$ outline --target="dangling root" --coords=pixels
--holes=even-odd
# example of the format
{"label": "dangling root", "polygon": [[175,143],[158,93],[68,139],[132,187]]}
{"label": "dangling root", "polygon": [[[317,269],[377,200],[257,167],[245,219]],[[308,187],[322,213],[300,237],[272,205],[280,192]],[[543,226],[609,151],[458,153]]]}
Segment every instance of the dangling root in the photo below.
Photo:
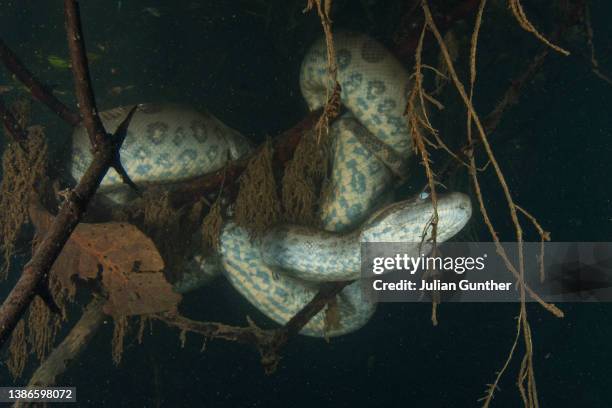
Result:
{"label": "dangling root", "polygon": [[151,237],[164,260],[166,265],[174,266],[166,269],[166,277],[169,281],[173,282],[181,278],[182,265],[185,260],[185,252],[189,247],[191,238],[198,226],[202,215],[203,203],[199,201],[192,205],[176,209],[171,204],[168,191],[160,194],[145,194],[143,202],[144,206],[142,210],[143,216],[143,227],[146,234]]}
{"label": "dangling root", "polygon": [[210,209],[209,212],[202,221],[201,229],[202,235],[202,242],[204,249],[211,248],[217,250],[219,247],[219,237],[223,223],[223,219],[221,211],[221,197],[219,197],[213,204]]}
{"label": "dangling root", "polygon": [[140,315],[139,318],[139,326],[137,336],[137,340],[138,344],[143,344],[145,329],[148,323],[149,326],[149,334],[152,334],[152,319],[147,315]]}
{"label": "dangling root", "polygon": [[43,127],[37,126],[28,128],[28,137],[22,150],[18,144],[8,144],[2,158],[2,170],[3,178],[0,184],[0,235],[2,239],[0,243],[0,253],[4,260],[4,264],[0,266],[0,280],[5,279],[11,266],[11,259],[14,253],[16,241],[22,226],[28,219],[28,207],[31,196],[34,192],[35,188],[45,182],[46,178],[47,158],[47,147]]}
{"label": "dangling root", "polygon": [[[422,242],[427,236],[430,229],[431,231],[431,236],[430,240],[433,245],[432,253],[435,255],[437,248],[436,244],[437,240],[437,227],[439,219],[437,208],[438,201],[437,196],[435,175],[432,169],[430,156],[425,144],[436,147],[432,143],[428,141],[423,132],[425,131],[437,137],[437,132],[430,123],[427,113],[426,106],[426,94],[423,89],[422,60],[421,61],[424,36],[426,31],[426,26],[423,26],[415,54],[415,64],[414,83],[408,98],[406,113],[408,120],[408,125],[415,151],[420,155],[422,164],[425,170],[432,201],[433,213],[431,218],[422,232]],[[434,326],[438,324],[437,314],[439,299],[439,294],[434,292],[432,298],[432,310],[431,319]],[[428,278],[430,273],[434,272],[428,270],[424,276],[424,280]]]}
{"label": "dangling root", "polygon": [[113,361],[116,366],[120,364],[122,357],[124,346],[124,339],[127,332],[128,326],[128,321],[127,316],[113,316],[114,322],[114,328],[112,342],[112,357]]}
{"label": "dangling root", "polygon": [[143,212],[144,218],[144,224],[149,233],[155,238],[167,237],[167,230],[171,225],[175,225],[179,222],[180,214],[172,208],[169,200],[168,193],[163,193],[159,195],[150,195],[144,198],[144,204]]}
{"label": "dangling root", "polygon": [[526,31],[531,33],[542,42],[554,50],[566,56],[570,54],[568,51],[552,43],[541,34],[533,25],[528,19],[525,13],[519,0],[509,0],[509,7],[521,27]]}
{"label": "dangling root", "polygon": [[315,127],[317,136],[317,141],[320,142],[322,138],[327,136],[329,132],[329,123],[339,115],[341,103],[340,97],[341,93],[341,88],[337,78],[337,74],[338,68],[332,32],[332,22],[330,17],[332,4],[332,0],[308,0],[307,6],[305,12],[309,11],[316,7],[317,13],[320,19],[325,34],[327,57],[327,66],[330,83],[333,84],[331,91],[327,88],[327,101],[322,114]]}
{"label": "dangling root", "polygon": [[41,298],[37,297],[31,304],[28,319],[28,340],[39,361],[42,361],[48,354],[52,347],[55,336],[60,326],[60,318],[51,312],[45,303]]}
{"label": "dangling root", "polygon": [[341,322],[340,311],[338,305],[337,296],[332,298],[331,298],[325,309],[324,330],[326,334],[333,330],[341,328]]}
{"label": "dangling root", "polygon": [[7,363],[7,367],[10,373],[13,377],[15,379],[19,378],[23,372],[28,358],[25,330],[25,323],[23,319],[21,319],[13,331],[9,347],[9,357]]}
{"label": "dangling root", "polygon": [[272,165],[272,158],[273,152],[271,142],[268,140],[257,155],[251,159],[240,179],[240,188],[235,203],[235,223],[249,230],[253,236],[257,236],[279,220],[281,211],[280,203],[278,197],[277,188]]}
{"label": "dangling root", "polygon": [[[435,89],[430,93],[433,95],[439,95],[449,82],[448,71],[442,55],[439,54],[437,64],[435,69],[437,74],[435,78]],[[456,37],[452,30],[448,30],[444,35],[444,41],[448,49],[453,62],[456,62],[459,56],[459,45]]]}
{"label": "dangling root", "polygon": [[316,138],[312,131],[304,135],[296,149],[293,157],[286,167],[283,179],[282,198],[286,221],[302,224],[318,224],[317,206],[323,181],[327,174],[329,162],[329,151],[328,146],[329,138],[324,138],[321,143],[317,142]]}
{"label": "dangling root", "polygon": [[[479,183],[473,151],[468,152],[469,164],[469,172],[474,184],[476,194],[484,220],[496,245],[497,250],[509,271],[517,278],[520,291],[520,310],[516,338],[507,361],[511,359],[521,333],[523,334],[525,349],[525,355],[519,372],[518,387],[525,407],[534,408],[539,407],[535,383],[535,376],[533,366],[533,353],[531,331],[527,316],[526,303],[527,294],[556,316],[562,317],[563,313],[554,305],[546,303],[525,284],[524,273],[523,242],[523,230],[517,215],[519,211],[510,192],[504,176],[493,153],[482,124],[472,104],[473,89],[476,76],[476,65],[475,61],[478,33],[486,0],[482,0],[477,18],[471,46],[470,59],[470,90],[469,97],[457,75],[452,60],[433,19],[426,0],[422,0],[422,6],[427,26],[436,39],[448,68],[449,74],[467,109],[468,145],[472,145],[471,135],[472,123],[476,126],[480,139],[504,193],[509,208],[510,216],[515,227],[516,239],[518,246],[518,266],[513,265],[509,260],[487,213]],[[495,382],[490,385],[484,398],[484,406],[488,407],[491,401],[500,378],[508,365],[506,361],[503,369],[498,373]],[[525,17],[517,0],[510,3],[521,24],[525,24],[526,18],[520,19],[519,16]]]}

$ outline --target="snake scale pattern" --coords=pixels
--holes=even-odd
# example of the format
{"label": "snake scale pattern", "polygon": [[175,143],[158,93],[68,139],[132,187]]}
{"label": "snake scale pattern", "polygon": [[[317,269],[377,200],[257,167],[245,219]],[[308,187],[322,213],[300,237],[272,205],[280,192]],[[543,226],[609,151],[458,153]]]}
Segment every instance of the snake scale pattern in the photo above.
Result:
{"label": "snake scale pattern", "polygon": [[[133,117],[128,128],[127,136],[120,151],[122,162],[131,178],[137,184],[141,182],[164,182],[179,181],[220,169],[230,159],[237,159],[251,150],[250,142],[237,131],[228,127],[208,112],[199,112],[191,108],[175,104],[140,104]],[[79,126],[74,130],[71,170],[72,176],[78,180],[84,173],[92,158],[88,136],[84,126]],[[107,132],[113,133],[132,107],[124,106],[101,112],[100,117]],[[128,189],[122,182],[117,172],[112,168],[102,181],[99,191],[103,194],[118,190],[122,192]],[[117,193],[110,197],[121,203],[121,194]]]}
{"label": "snake scale pattern", "polygon": [[[384,46],[366,35],[348,32],[338,32],[334,34],[342,102],[348,111],[331,126],[333,142],[333,166],[329,182],[330,193],[321,206],[320,217],[323,229],[292,225],[279,225],[268,231],[262,238],[253,240],[247,231],[229,221],[222,228],[219,254],[213,258],[195,254],[183,281],[174,286],[180,292],[193,289],[218,273],[223,273],[237,290],[262,313],[283,325],[314,297],[322,281],[355,280],[338,295],[339,326],[326,328],[324,312],[319,312],[300,333],[312,336],[337,336],[357,330],[367,322],[375,311],[375,305],[365,298],[360,286],[360,242],[420,242],[433,213],[431,201],[425,197],[385,205],[384,199],[391,188],[393,174],[404,168],[402,161],[410,156],[411,142],[404,113],[410,82],[409,74]],[[244,137],[209,114],[176,105],[142,105],[134,116],[121,152],[123,165],[136,183],[144,181],[177,181],[221,168],[228,158],[236,159],[251,149]],[[311,46],[303,60],[300,76],[301,90],[310,110],[324,106],[331,84],[327,73],[326,44],[321,38]],[[439,196],[438,243],[449,239],[462,229],[471,216],[471,205],[467,196],[459,192]],[[91,158],[88,139],[83,128],[76,128],[73,138],[72,176],[79,178]],[[127,113],[124,107],[100,114],[108,131],[113,131]],[[121,182],[117,175],[109,173],[103,181],[101,194],[120,188]]]}

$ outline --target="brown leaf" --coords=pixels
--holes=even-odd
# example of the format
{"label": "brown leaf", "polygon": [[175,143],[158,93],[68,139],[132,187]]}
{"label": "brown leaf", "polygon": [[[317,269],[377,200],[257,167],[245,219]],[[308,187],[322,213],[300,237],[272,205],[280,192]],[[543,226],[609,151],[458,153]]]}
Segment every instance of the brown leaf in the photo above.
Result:
{"label": "brown leaf", "polygon": [[[104,307],[104,312],[111,315],[140,315],[175,310],[182,297],[171,289],[163,274],[164,263],[152,240],[132,224],[112,222],[99,224],[79,223],[53,266],[51,273],[56,274],[64,288],[71,288],[75,277],[84,280],[100,279],[108,295],[108,300]],[[30,217],[37,230],[35,241],[47,231],[54,217],[38,205],[30,205]]]}
{"label": "brown leaf", "polygon": [[103,274],[103,283],[109,292],[109,300],[104,306],[104,312],[110,315],[140,315],[175,310],[181,299],[180,295],[172,291],[172,287],[165,279],[163,273],[152,273],[132,273],[128,275],[128,280],[118,274]]}

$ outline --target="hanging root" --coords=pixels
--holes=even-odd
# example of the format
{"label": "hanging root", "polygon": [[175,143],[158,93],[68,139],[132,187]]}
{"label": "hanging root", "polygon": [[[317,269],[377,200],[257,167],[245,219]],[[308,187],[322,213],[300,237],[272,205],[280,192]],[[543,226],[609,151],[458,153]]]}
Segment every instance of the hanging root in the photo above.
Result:
{"label": "hanging root", "polygon": [[44,360],[51,349],[56,335],[60,327],[61,322],[60,318],[57,314],[53,314],[44,301],[40,297],[36,297],[30,306],[28,320],[28,341],[30,344],[39,361]]}
{"label": "hanging root", "polygon": [[128,320],[127,316],[122,315],[120,316],[113,316],[114,324],[113,336],[112,341],[112,358],[115,365],[117,366],[121,363],[124,347],[124,339],[127,332],[128,326]]}
{"label": "hanging root", "polygon": [[22,149],[18,144],[14,143],[7,146],[2,157],[2,172],[3,176],[0,186],[0,237],[0,254],[5,261],[0,266],[0,280],[5,279],[11,266],[11,260],[14,254],[16,242],[22,226],[28,219],[28,207],[31,196],[35,192],[35,188],[45,182],[46,178],[47,158],[47,147],[43,128],[38,126],[28,128],[28,136]]}
{"label": "hanging root", "polygon": [[[423,133],[423,129],[436,136],[437,132],[430,123],[425,106],[425,92],[423,88],[422,63],[422,50],[424,37],[426,30],[426,26],[423,26],[415,54],[415,64],[414,83],[408,98],[408,104],[406,109],[406,113],[408,118],[408,125],[413,143],[414,149],[421,158],[421,163],[424,167],[432,200],[433,212],[432,216],[422,233],[422,241],[427,237],[429,229],[431,229],[431,241],[433,244],[433,253],[435,256],[436,250],[437,227],[439,219],[437,208],[438,204],[437,197],[435,175],[431,167],[431,161],[429,153],[426,147],[426,139]],[[438,294],[434,293],[432,297],[432,310],[431,319],[434,326],[438,324],[437,314]],[[427,271],[424,280],[426,278],[430,271]]]}
{"label": "hanging root", "polygon": [[326,42],[327,58],[327,66],[330,83],[333,84],[331,91],[327,88],[327,101],[322,114],[315,127],[317,136],[317,141],[320,142],[324,136],[328,136],[330,123],[339,115],[341,103],[341,88],[337,78],[337,74],[338,68],[332,32],[331,10],[332,4],[332,0],[308,0],[307,6],[304,12],[309,11],[316,7],[317,13],[321,21],[324,32]]}
{"label": "hanging root", "polygon": [[282,198],[285,220],[302,224],[316,224],[320,222],[317,215],[318,204],[323,188],[323,182],[327,174],[329,155],[329,127],[332,121],[340,114],[341,106],[341,88],[337,78],[338,68],[331,27],[332,23],[330,16],[332,4],[331,0],[308,0],[305,12],[316,8],[325,35],[327,56],[327,67],[331,88],[327,89],[327,100],[322,113],[314,128],[314,132],[308,132],[302,138],[295,151],[293,158],[286,167],[282,183]]}
{"label": "hanging root", "polygon": [[[516,339],[506,362],[502,370],[498,372],[495,382],[488,387],[484,399],[484,407],[488,407],[503,373],[506,369],[514,353],[519,338],[522,333],[525,347],[525,353],[519,373],[518,386],[525,407],[535,408],[539,406],[536,389],[533,365],[533,353],[531,331],[527,316],[526,303],[527,294],[556,316],[562,317],[563,313],[556,306],[546,303],[526,285],[524,277],[523,232],[518,216],[519,209],[512,196],[504,176],[489,143],[483,126],[472,104],[473,90],[476,77],[476,52],[478,35],[482,20],[482,15],[487,0],[482,0],[477,16],[471,43],[470,58],[470,91],[468,95],[455,70],[452,58],[437,28],[426,0],[422,0],[422,6],[427,27],[435,37],[447,67],[450,78],[462,99],[467,109],[467,146],[473,146],[472,133],[472,127],[475,126],[481,142],[485,150],[487,157],[493,168],[506,199],[512,221],[515,227],[515,237],[518,244],[518,265],[514,265],[510,262],[488,215],[479,183],[475,158],[473,150],[468,151],[469,165],[469,173],[473,182],[477,199],[485,222],[496,245],[497,250],[509,271],[514,275],[518,282],[520,291],[520,310],[518,322]],[[513,11],[522,27],[532,32],[547,44],[558,51],[563,52],[545,40],[533,27],[527,20],[518,0],[510,2]],[[548,237],[536,222],[536,227],[541,234],[543,240]],[[534,217],[528,216],[530,220],[535,221]]]}
{"label": "hanging root", "polygon": [[584,20],[584,26],[587,42],[587,46],[589,50],[590,54],[590,60],[593,73],[601,79],[611,85],[612,85],[612,79],[607,75],[602,72],[600,67],[599,62],[596,56],[593,37],[594,37],[591,21],[590,7],[589,7],[588,3],[585,3]]}
{"label": "hanging root", "polygon": [[272,225],[278,221],[280,217],[280,204],[277,192],[277,188],[272,165],[273,148],[269,139],[264,145],[258,154],[251,159],[240,179],[240,188],[235,203],[235,223],[246,228],[255,236],[259,235]]}
{"label": "hanging root", "polygon": [[494,396],[495,391],[499,390],[499,383],[504,373],[507,369],[512,359],[520,337],[522,320],[517,318],[517,324],[516,335],[509,353],[503,366],[501,370],[497,371],[495,379],[493,383],[487,385],[484,396],[477,400],[483,402],[482,408],[489,408]]}
{"label": "hanging root", "polygon": [[137,336],[137,340],[138,344],[142,344],[143,343],[146,326],[148,325],[149,332],[149,336],[153,334],[153,319],[149,316],[151,315],[140,315],[139,318],[139,326]]}
{"label": "hanging root", "polygon": [[158,193],[148,192],[144,195],[142,212],[143,218],[143,230],[152,239],[167,265],[172,265],[172,268],[166,268],[166,278],[171,282],[181,279],[182,266],[185,261],[185,252],[190,247],[191,239],[199,224],[202,215],[203,205],[202,201],[176,209],[172,206],[169,192]]}
{"label": "hanging root", "polygon": [[538,39],[549,47],[558,52],[566,56],[570,55],[569,51],[568,51],[552,43],[541,34],[533,25],[528,19],[525,13],[519,0],[509,0],[509,7],[520,26],[526,31],[530,32]]}
{"label": "hanging root", "polygon": [[[438,74],[435,78],[435,89],[430,93],[433,95],[439,95],[449,82],[448,71],[442,55],[440,54],[438,57],[436,68],[431,67]],[[444,40],[450,55],[451,55],[453,62],[456,62],[460,52],[458,40],[452,30],[448,30],[444,35]],[[422,53],[422,50],[418,51]]]}
{"label": "hanging root", "polygon": [[[521,243],[523,231],[518,220],[517,211],[517,206],[513,199],[502,171],[494,155],[483,127],[482,123],[471,102],[457,74],[443,42],[442,38],[436,27],[426,2],[422,2],[425,13],[428,26],[434,35],[445,57],[453,82],[461,97],[475,125],[489,159],[501,186],[509,208],[512,221],[515,227],[517,242]],[[542,299],[525,284],[519,271],[508,261],[506,255],[503,258],[507,267],[519,281],[520,287],[524,288],[531,297],[549,311],[560,318],[564,314],[554,305],[545,303]],[[499,238],[493,227],[485,209],[481,208],[485,222],[489,229],[499,251],[505,253],[499,242]],[[480,186],[476,185],[476,195],[483,208],[484,202],[480,193]],[[475,163],[470,163],[470,171],[476,175],[476,168]],[[519,251],[519,263],[522,264],[522,251]],[[471,145],[471,141],[468,141],[468,145]],[[518,248],[523,248],[520,244]],[[473,155],[469,156],[473,159]]]}
{"label": "hanging root", "polygon": [[317,206],[324,179],[327,173],[329,157],[328,138],[324,138],[320,144],[317,140],[313,132],[308,132],[302,138],[296,149],[293,157],[286,167],[282,183],[282,198],[285,215],[285,219],[290,222],[315,225],[319,223],[317,212]]}
{"label": "hanging root", "polygon": [[217,250],[219,247],[219,239],[223,223],[223,219],[221,211],[221,194],[213,204],[202,222],[201,228],[202,236],[202,242],[204,249],[211,248]]}
{"label": "hanging root", "polygon": [[9,347],[9,356],[6,364],[9,371],[15,380],[20,377],[24,369],[27,362],[28,356],[25,331],[25,323],[23,319],[21,319],[13,331]]}
{"label": "hanging root", "polygon": [[175,210],[172,207],[170,203],[168,193],[163,193],[158,195],[147,195],[145,198],[143,211],[144,219],[143,221],[148,233],[157,241],[161,238],[167,238],[168,228],[172,225],[178,224],[181,215]]}
{"label": "hanging root", "polygon": [[325,309],[324,328],[324,332],[328,333],[334,330],[340,329],[342,326],[340,312],[337,300],[337,297],[334,297],[329,300]]}

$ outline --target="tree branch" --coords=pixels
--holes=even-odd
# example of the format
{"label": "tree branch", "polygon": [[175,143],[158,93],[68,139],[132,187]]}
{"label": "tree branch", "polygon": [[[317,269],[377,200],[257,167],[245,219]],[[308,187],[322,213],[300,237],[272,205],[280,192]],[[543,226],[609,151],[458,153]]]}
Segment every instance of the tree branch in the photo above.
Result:
{"label": "tree branch", "polygon": [[65,26],[70,54],[72,63],[72,69],[75,85],[76,96],[84,126],[87,130],[93,150],[96,151],[100,145],[104,144],[106,137],[106,132],[102,123],[99,117],[94,94],[89,73],[88,63],[83,34],[79,13],[79,6],[77,0],[64,0],[64,8]]}
{"label": "tree branch", "polygon": [[298,334],[303,327],[318,313],[325,307],[329,301],[351,282],[324,283],[317,295],[287,323],[282,328],[265,330],[258,327],[247,317],[249,323],[248,327],[238,327],[215,322],[203,322],[195,321],[174,313],[169,313],[153,315],[151,317],[181,330],[200,334],[207,338],[215,338],[255,345],[259,352],[263,368],[267,374],[273,373],[276,369],[280,360],[280,352],[290,338]]}
{"label": "tree branch", "polygon": [[[77,359],[102,324],[106,316],[102,310],[103,304],[107,301],[103,298],[96,296],[87,306],[79,320],[64,339],[41,364],[36,370],[28,383],[27,387],[50,387],[56,385],[57,378],[64,373],[71,362]],[[13,408],[18,408],[32,405],[31,403],[25,402],[17,403],[13,404]]]}
{"label": "tree branch", "polygon": [[9,49],[4,42],[0,38],[0,58],[8,70],[14,74],[29,90],[33,97],[47,106],[62,119],[74,127],[81,121],[80,116],[71,110],[54,96],[52,92],[43,84],[26,68],[13,51]]}

